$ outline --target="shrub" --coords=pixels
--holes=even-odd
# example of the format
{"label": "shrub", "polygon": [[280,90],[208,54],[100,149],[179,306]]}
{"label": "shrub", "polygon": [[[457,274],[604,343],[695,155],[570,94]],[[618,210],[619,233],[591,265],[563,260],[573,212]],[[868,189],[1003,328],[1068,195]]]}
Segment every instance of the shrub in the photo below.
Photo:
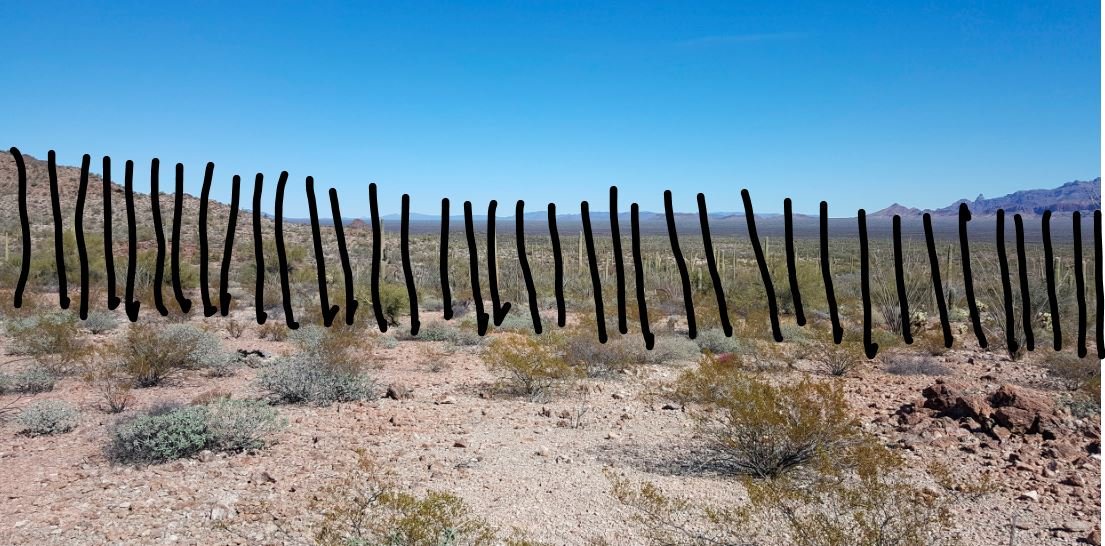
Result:
{"label": "shrub", "polygon": [[69,403],[58,400],[40,400],[29,405],[19,414],[18,423],[21,428],[21,433],[32,436],[60,434],[68,432],[76,428],[79,423],[80,414],[78,410]]}
{"label": "shrub", "polygon": [[699,349],[706,351],[715,355],[721,355],[727,353],[740,353],[740,344],[736,337],[725,337],[725,333],[718,329],[705,329],[698,333],[698,337],[694,338],[694,343],[697,344]]}
{"label": "shrub", "polygon": [[286,325],[275,322],[266,322],[266,323],[257,327],[258,338],[279,342],[287,340],[289,330]]}
{"label": "shrub", "polygon": [[480,546],[498,543],[496,530],[484,520],[472,514],[470,508],[459,498],[447,492],[431,491],[420,497],[398,490],[372,463],[363,452],[359,452],[358,462],[353,472],[333,484],[326,486],[313,500],[312,509],[322,513],[322,520],[315,528],[314,543],[320,546],[340,546],[382,544],[399,546]]}
{"label": "shrub", "polygon": [[652,350],[646,350],[643,340],[637,339],[628,344],[628,349],[637,363],[646,364],[662,364],[681,361],[696,360],[701,354],[699,345],[694,341],[682,336],[656,336]]}
{"label": "shrub", "polygon": [[56,379],[52,373],[41,365],[34,365],[11,375],[3,375],[0,381],[0,394],[8,392],[23,394],[37,394],[53,390]]}
{"label": "shrub", "polygon": [[362,353],[372,353],[372,338],[367,338],[350,329],[339,326],[327,328],[311,325],[296,331],[295,340],[300,349],[295,355],[281,358],[263,372],[259,379],[259,387],[275,396],[280,403],[307,403],[325,406],[337,402],[371,399],[375,396],[375,382],[364,372],[367,362]]}
{"label": "shrub", "polygon": [[260,449],[267,445],[269,436],[283,428],[286,424],[280,418],[276,410],[261,401],[222,399],[207,406],[206,422],[210,439],[210,448],[222,451],[238,452],[247,450]]}
{"label": "shrub", "polygon": [[14,354],[27,355],[56,375],[63,375],[69,373],[89,355],[89,347],[79,328],[77,316],[72,313],[63,311],[54,311],[18,319],[7,323],[6,330],[9,337],[9,350]]}
{"label": "shrub", "polygon": [[445,324],[436,323],[432,323],[423,326],[420,330],[418,336],[412,339],[420,340],[444,342],[459,346],[473,346],[480,345],[484,340],[473,330],[466,329],[462,330],[456,328]]}
{"label": "shrub", "polygon": [[889,374],[898,375],[916,375],[941,376],[949,374],[950,370],[942,364],[936,361],[933,357],[924,355],[914,355],[888,354],[884,358],[885,366],[884,370]]}
{"label": "shrub", "polygon": [[131,325],[118,350],[122,368],[133,377],[135,385],[139,387],[149,387],[158,385],[180,370],[204,368],[215,374],[223,373],[233,365],[230,354],[222,350],[217,339],[205,332],[188,324],[174,324],[160,330],[147,325]]}
{"label": "shrub", "polygon": [[130,392],[134,382],[120,370],[117,365],[105,364],[89,367],[84,374],[84,380],[99,393],[104,403],[101,409],[109,413],[118,413],[123,412],[132,400]]}
{"label": "shrub", "polygon": [[844,341],[840,344],[835,344],[832,340],[825,337],[821,337],[810,344],[811,352],[811,357],[820,372],[834,376],[844,376],[852,370],[866,358],[862,345],[857,343]]}
{"label": "shrub", "polygon": [[110,454],[116,461],[132,463],[158,463],[189,456],[206,448],[213,440],[206,423],[207,409],[202,406],[189,406],[187,407],[171,407],[151,411],[116,425],[112,433]]}
{"label": "shrub", "polygon": [[743,482],[750,499],[740,507],[696,504],[686,499],[668,497],[657,487],[647,482],[637,485],[612,476],[615,498],[635,510],[634,519],[643,525],[648,543],[657,545],[776,544],[787,546],[933,546],[943,543],[939,534],[951,527],[949,489],[946,484],[943,493],[913,485],[899,471],[902,463],[883,447],[869,441],[854,453],[849,465],[824,467],[821,474],[810,480],[746,478]]}
{"label": "shrub", "polygon": [[99,334],[113,330],[118,327],[118,321],[114,313],[99,310],[89,311],[86,319],[80,325],[93,334]]}
{"label": "shrub", "polygon": [[795,384],[774,385],[740,369],[739,365],[723,362],[711,355],[705,355],[697,368],[683,373],[678,382],[677,391],[680,398],[699,407],[693,414],[704,432],[729,466],[738,473],[761,477],[771,477],[827,459],[839,458],[845,449],[856,441],[858,432],[857,423],[849,416],[842,386],[837,382],[815,382],[805,378]]}
{"label": "shrub", "polygon": [[224,326],[227,332],[232,338],[237,339],[242,336],[247,328],[246,323],[237,321],[233,319],[228,319],[224,322]]}
{"label": "shrub", "polygon": [[1100,361],[1095,358],[1080,358],[1076,355],[1068,352],[1048,352],[1041,364],[1048,372],[1050,376],[1054,379],[1064,388],[1068,390],[1078,390],[1095,381],[1100,381]]}
{"label": "shrub", "polygon": [[604,344],[598,342],[593,330],[575,329],[561,336],[554,336],[550,338],[555,344],[555,348],[567,364],[588,377],[607,377],[627,369],[635,360],[629,349],[629,339],[619,338]]}
{"label": "shrub", "polygon": [[537,400],[547,397],[556,382],[576,376],[576,370],[564,360],[553,345],[550,336],[533,337],[516,334],[504,334],[491,341],[484,354],[484,359],[491,370],[506,374],[505,381],[510,390],[519,394],[526,395],[532,400]]}

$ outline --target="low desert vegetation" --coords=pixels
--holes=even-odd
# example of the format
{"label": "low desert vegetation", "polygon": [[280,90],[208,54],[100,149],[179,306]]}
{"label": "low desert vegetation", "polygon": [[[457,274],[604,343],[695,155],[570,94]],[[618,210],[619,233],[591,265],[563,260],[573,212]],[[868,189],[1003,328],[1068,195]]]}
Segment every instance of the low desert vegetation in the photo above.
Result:
{"label": "low desert vegetation", "polygon": [[739,362],[725,361],[707,353],[695,369],[684,372],[677,382],[677,395],[691,410],[704,436],[708,438],[726,466],[735,473],[768,478],[813,465],[825,459],[842,459],[860,439],[858,425],[850,414],[840,381],[820,381],[804,378],[797,382],[775,384],[741,368]]}
{"label": "low desert vegetation", "polygon": [[327,328],[312,325],[299,328],[292,337],[298,349],[297,353],[280,358],[263,370],[258,380],[259,388],[270,394],[275,402],[291,404],[308,404],[326,406],[336,403],[372,399],[378,395],[375,382],[367,372],[373,354],[375,339],[357,331],[339,326]]}
{"label": "low desert vegetation", "polygon": [[0,394],[12,393],[32,395],[52,391],[57,380],[56,376],[43,366],[33,364],[14,373],[0,373]]}
{"label": "low desert vegetation", "polygon": [[174,375],[186,370],[203,370],[215,376],[224,376],[230,374],[235,363],[232,355],[223,349],[218,339],[209,333],[188,324],[173,324],[163,328],[147,325],[135,324],[129,328],[114,352],[120,363],[120,368],[132,377],[136,387],[151,387],[159,385]]}
{"label": "low desert vegetation", "polygon": [[275,410],[262,401],[220,399],[207,405],[165,406],[120,421],[113,427],[109,452],[113,460],[125,463],[155,464],[191,456],[204,450],[238,452],[263,448],[271,442],[271,436],[286,425]]}
{"label": "low desert vegetation", "polygon": [[358,460],[353,470],[336,482],[325,487],[315,497],[312,509],[322,514],[322,521],[316,526],[313,539],[317,546],[382,545],[401,546],[487,546],[503,544],[510,546],[541,546],[518,531],[505,533],[473,513],[462,499],[448,492],[431,490],[421,496],[402,490],[363,452],[358,452]]}
{"label": "low desert vegetation", "polygon": [[37,436],[61,434],[74,430],[80,422],[80,411],[70,403],[59,400],[40,400],[27,405],[20,413],[17,420],[22,434],[30,436]]}
{"label": "low desert vegetation", "polygon": [[91,353],[91,347],[83,334],[77,315],[67,311],[49,311],[8,321],[5,328],[8,340],[8,349],[11,354],[27,356],[54,375],[66,375],[74,372]]}
{"label": "low desert vegetation", "polygon": [[519,334],[507,333],[495,337],[484,351],[484,360],[492,371],[502,374],[502,386],[506,391],[527,397],[533,401],[545,400],[550,397],[555,386],[562,382],[579,376],[579,370],[568,363],[560,352],[552,336],[528,336]]}

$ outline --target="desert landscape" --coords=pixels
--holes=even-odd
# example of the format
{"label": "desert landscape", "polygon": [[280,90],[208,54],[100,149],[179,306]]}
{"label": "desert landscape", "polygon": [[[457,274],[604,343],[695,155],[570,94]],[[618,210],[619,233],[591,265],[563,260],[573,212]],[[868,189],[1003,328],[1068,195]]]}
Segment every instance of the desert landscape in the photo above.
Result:
{"label": "desert landscape", "polygon": [[[783,343],[773,341],[764,290],[741,214],[713,216],[713,246],[734,335],[725,336],[695,215],[678,223],[697,320],[697,336],[690,340],[679,271],[662,224],[648,223],[641,241],[649,324],[657,345],[646,351],[640,332],[627,222],[622,222],[627,309],[625,334],[618,328],[615,261],[606,213],[591,212],[609,341],[597,340],[591,277],[581,230],[570,216],[560,221],[567,323],[558,328],[548,224],[527,218],[526,244],[545,333],[534,336],[515,244],[513,217],[499,217],[495,260],[486,260],[486,217],[478,224],[481,292],[488,297],[487,264],[496,264],[500,297],[513,308],[486,336],[477,335],[462,222],[452,222],[449,273],[454,318],[444,321],[436,223],[415,228],[410,243],[412,274],[418,290],[420,332],[412,337],[396,220],[383,220],[379,304],[390,326],[382,333],[372,318],[371,229],[363,219],[346,219],[345,232],[359,307],[355,324],[323,327],[311,227],[295,220],[284,222],[290,289],[298,330],[285,327],[271,216],[265,216],[264,325],[254,319],[255,251],[245,182],[234,244],[228,315],[204,317],[199,294],[199,264],[207,260],[213,303],[230,206],[210,202],[207,258],[198,251],[197,197],[182,195],[181,237],[166,244],[181,251],[180,277],[155,280],[157,252],[148,194],[136,193],[136,299],[142,303],[138,322],[106,306],[102,178],[92,172],[83,228],[88,262],[88,317],[77,316],[81,278],[73,213],[81,169],[58,166],[69,310],[59,309],[47,162],[26,155],[33,249],[23,306],[11,306],[21,263],[15,160],[0,155],[2,353],[0,364],[0,541],[12,544],[288,544],[357,545],[568,544],[1021,545],[1100,544],[1100,371],[1093,215],[1100,206],[1100,180],[972,203],[971,254],[981,326],[990,345],[980,349],[971,326],[952,214],[930,211],[938,224],[937,252],[954,343],[944,346],[918,210],[899,207],[870,214],[872,336],[881,349],[874,359],[864,357],[855,218],[835,217],[829,255],[844,335],[839,345],[832,337],[816,229],[796,231],[796,286],[790,286],[778,219],[765,215],[760,235],[780,312]],[[998,208],[1025,218],[1030,299],[1022,300],[1015,252],[1009,252],[1017,350],[1008,350],[1006,310],[991,215]],[[119,166],[108,189],[115,197],[113,260],[121,296],[129,260]],[[901,316],[888,228],[892,215],[902,215],[908,316]],[[322,230],[330,303],[342,306],[345,289],[334,231]],[[1052,350],[1056,325],[1044,286],[1045,268],[1054,267],[1063,351]],[[1039,211],[1053,209],[1054,263],[1046,263],[1039,239]],[[1082,263],[1075,263],[1070,212],[1083,213]],[[157,196],[166,227],[173,219],[174,193]],[[172,294],[177,281],[194,305],[184,314]],[[1030,316],[1035,348],[1027,352],[1021,316]],[[162,291],[168,314],[162,317],[152,305],[154,291]],[[1079,336],[1079,281],[1083,287],[1085,328]],[[800,298],[806,325],[796,324],[796,301]],[[137,178],[144,186],[148,165],[136,165]],[[173,188],[167,164],[161,188]],[[903,320],[915,339],[902,341]]]}

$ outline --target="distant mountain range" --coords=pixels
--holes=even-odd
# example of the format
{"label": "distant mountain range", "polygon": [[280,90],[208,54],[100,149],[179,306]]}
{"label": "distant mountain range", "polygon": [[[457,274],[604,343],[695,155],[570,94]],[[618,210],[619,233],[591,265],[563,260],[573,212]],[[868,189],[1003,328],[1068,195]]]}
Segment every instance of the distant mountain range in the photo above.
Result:
{"label": "distant mountain range", "polygon": [[958,216],[959,204],[966,203],[974,216],[993,216],[1001,208],[1007,215],[1020,214],[1024,216],[1039,216],[1046,210],[1050,210],[1054,213],[1064,213],[1076,211],[1089,212],[1100,208],[1101,196],[1101,181],[1100,177],[1090,181],[1072,181],[1052,189],[1042,189],[1024,190],[996,198],[986,198],[980,194],[972,201],[962,199],[942,208],[936,209],[920,209],[908,207],[895,203],[884,209],[868,215],[870,217],[891,217],[895,215],[920,215],[927,212],[934,216]]}

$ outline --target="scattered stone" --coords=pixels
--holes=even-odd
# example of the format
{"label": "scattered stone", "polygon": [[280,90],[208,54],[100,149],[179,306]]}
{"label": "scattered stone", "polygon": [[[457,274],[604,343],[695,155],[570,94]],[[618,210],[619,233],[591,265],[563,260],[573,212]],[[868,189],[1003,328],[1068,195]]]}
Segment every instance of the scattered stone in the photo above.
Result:
{"label": "scattered stone", "polygon": [[388,386],[384,397],[395,400],[404,400],[413,398],[413,389],[406,385],[401,383],[393,383]]}

